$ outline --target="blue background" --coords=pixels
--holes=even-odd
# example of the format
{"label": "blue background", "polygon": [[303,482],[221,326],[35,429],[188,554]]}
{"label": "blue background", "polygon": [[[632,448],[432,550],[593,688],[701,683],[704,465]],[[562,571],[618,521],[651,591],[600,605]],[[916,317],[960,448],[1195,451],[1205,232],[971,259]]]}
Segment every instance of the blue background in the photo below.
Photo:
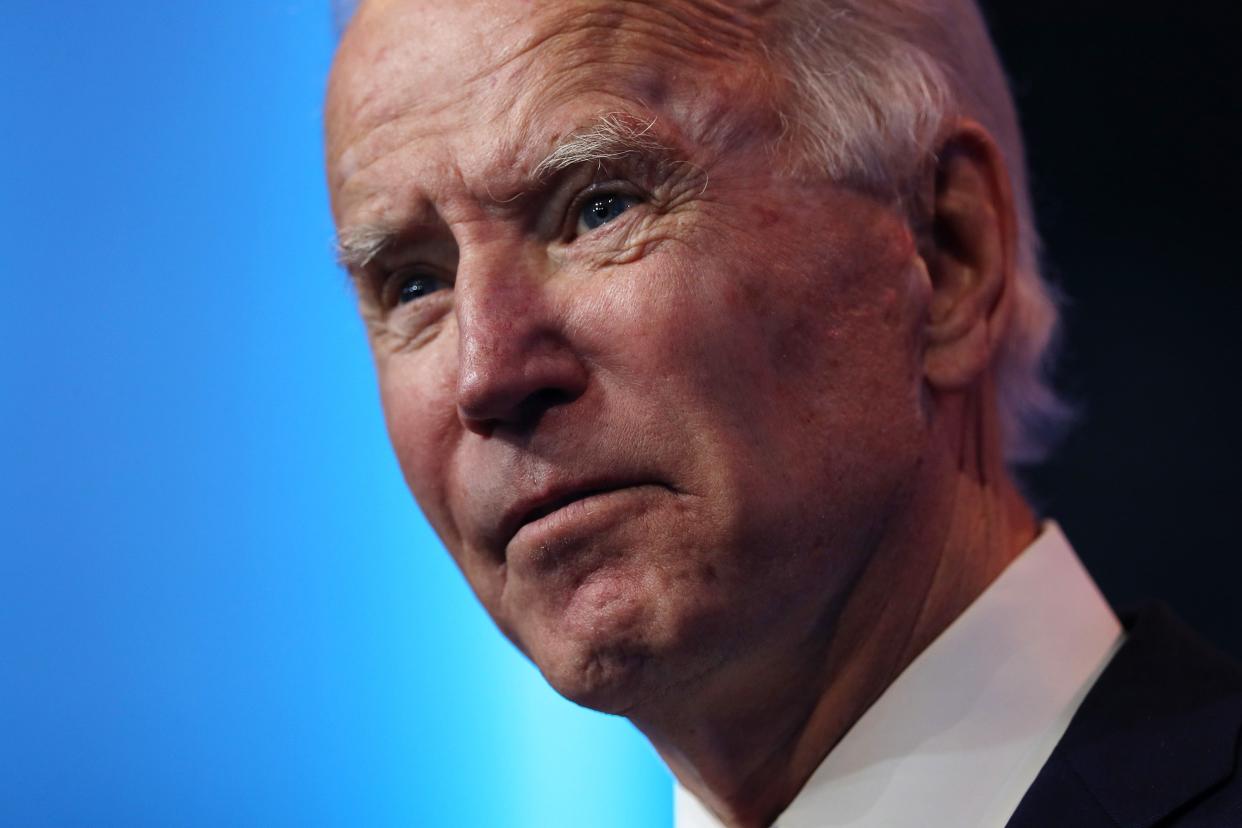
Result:
{"label": "blue background", "polygon": [[0,825],[266,825],[668,826],[671,780],[643,738],[626,722],[582,710],[561,699],[493,628],[410,500],[388,448],[364,337],[346,280],[332,261],[332,230],[321,171],[320,102],[335,36],[328,2],[6,1],[0,17],[0,434]]}

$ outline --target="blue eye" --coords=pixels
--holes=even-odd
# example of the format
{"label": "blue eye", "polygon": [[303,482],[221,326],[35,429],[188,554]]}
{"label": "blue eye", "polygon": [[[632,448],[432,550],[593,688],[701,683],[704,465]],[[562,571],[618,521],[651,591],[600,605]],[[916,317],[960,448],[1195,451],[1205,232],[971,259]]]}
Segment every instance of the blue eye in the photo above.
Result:
{"label": "blue eye", "polygon": [[590,198],[582,205],[579,215],[578,232],[588,232],[614,220],[627,210],[639,203],[639,199],[632,196],[624,195],[606,194]]}
{"label": "blue eye", "polygon": [[402,279],[399,284],[399,290],[396,304],[403,305],[444,288],[444,282],[436,277],[423,274],[415,274]]}

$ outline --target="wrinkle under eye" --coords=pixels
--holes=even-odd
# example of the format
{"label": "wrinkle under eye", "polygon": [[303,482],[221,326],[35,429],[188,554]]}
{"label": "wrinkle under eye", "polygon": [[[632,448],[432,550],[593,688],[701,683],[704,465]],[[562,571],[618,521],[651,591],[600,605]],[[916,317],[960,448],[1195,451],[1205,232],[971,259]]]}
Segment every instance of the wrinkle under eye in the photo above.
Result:
{"label": "wrinkle under eye", "polygon": [[581,208],[578,219],[578,231],[582,233],[591,231],[614,220],[627,210],[639,203],[639,199],[632,196],[616,194],[607,194],[593,197],[586,201]]}

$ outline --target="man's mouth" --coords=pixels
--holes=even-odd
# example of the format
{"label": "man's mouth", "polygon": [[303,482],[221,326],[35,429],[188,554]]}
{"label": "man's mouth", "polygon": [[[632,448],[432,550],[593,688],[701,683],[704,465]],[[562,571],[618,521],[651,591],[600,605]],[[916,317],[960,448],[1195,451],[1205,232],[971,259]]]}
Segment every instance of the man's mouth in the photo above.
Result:
{"label": "man's mouth", "polygon": [[523,525],[534,522],[572,503],[611,491],[616,491],[619,487],[602,487],[600,488],[588,489],[566,495],[531,509],[521,522]]}
{"label": "man's mouth", "polygon": [[597,501],[602,502],[610,496],[633,489],[646,488],[660,485],[646,481],[623,482],[609,481],[580,484],[552,489],[535,497],[519,501],[507,510],[502,521],[499,535],[502,540],[502,549],[507,550],[510,544],[519,533],[526,534],[548,528],[579,511],[579,506],[587,506]]}

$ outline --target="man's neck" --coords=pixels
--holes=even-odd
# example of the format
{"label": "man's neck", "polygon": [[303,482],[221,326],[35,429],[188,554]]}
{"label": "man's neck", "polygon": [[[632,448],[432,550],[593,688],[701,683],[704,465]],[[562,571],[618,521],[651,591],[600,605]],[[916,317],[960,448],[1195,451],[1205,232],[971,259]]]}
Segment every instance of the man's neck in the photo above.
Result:
{"label": "man's neck", "polygon": [[958,470],[952,485],[914,487],[926,503],[906,504],[902,514],[939,516],[935,520],[905,521],[881,539],[843,603],[826,609],[821,624],[802,641],[765,659],[761,673],[748,669],[743,676],[726,670],[670,707],[630,716],[647,736],[682,783],[728,824],[740,828],[770,825],[792,800],[832,748],[918,654],[970,605],[1036,535],[1036,519],[999,462],[984,464],[960,453],[951,460]]}

